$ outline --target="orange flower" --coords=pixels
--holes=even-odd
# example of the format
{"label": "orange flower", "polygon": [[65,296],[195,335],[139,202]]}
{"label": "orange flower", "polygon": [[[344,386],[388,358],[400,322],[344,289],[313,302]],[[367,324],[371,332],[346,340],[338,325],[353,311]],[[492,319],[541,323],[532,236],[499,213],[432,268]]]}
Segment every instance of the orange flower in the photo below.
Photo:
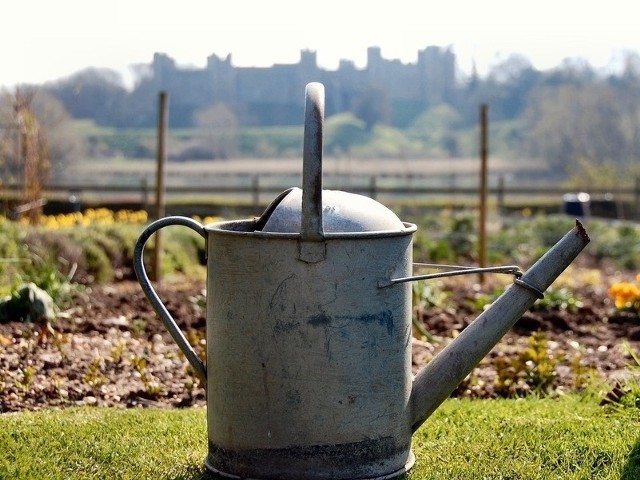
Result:
{"label": "orange flower", "polygon": [[616,308],[620,309],[629,308],[637,306],[640,306],[640,289],[635,284],[627,282],[619,282],[611,286],[609,290],[609,295],[614,298]]}

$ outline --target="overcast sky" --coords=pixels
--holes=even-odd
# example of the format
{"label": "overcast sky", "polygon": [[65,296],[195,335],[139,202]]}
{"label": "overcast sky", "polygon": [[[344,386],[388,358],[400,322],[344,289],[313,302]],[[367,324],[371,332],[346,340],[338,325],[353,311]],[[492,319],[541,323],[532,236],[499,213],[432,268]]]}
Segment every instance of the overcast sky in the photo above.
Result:
{"label": "overcast sky", "polygon": [[481,74],[492,65],[513,53],[525,55],[538,70],[552,68],[568,57],[585,59],[595,67],[604,67],[627,51],[640,51],[637,15],[631,11],[632,2],[620,0],[597,2],[566,0],[540,0],[533,2],[490,0],[442,0],[435,2],[400,0],[372,2],[341,0],[306,1],[284,0],[184,0],[169,2],[161,0],[11,0],[2,4],[2,26],[0,30],[0,86],[10,86],[20,83],[40,83],[61,78],[88,67],[110,68],[128,74],[131,65],[151,62],[154,52],[165,52],[180,65],[202,67],[211,53],[225,56],[231,52],[234,66],[269,66],[275,63],[297,63],[301,49],[316,50],[319,66],[335,70],[340,59],[353,60],[359,68],[365,67],[367,46],[380,46],[383,58],[412,63],[417,61],[417,51],[431,45],[452,47],[458,58],[458,68],[468,73],[474,60]]}

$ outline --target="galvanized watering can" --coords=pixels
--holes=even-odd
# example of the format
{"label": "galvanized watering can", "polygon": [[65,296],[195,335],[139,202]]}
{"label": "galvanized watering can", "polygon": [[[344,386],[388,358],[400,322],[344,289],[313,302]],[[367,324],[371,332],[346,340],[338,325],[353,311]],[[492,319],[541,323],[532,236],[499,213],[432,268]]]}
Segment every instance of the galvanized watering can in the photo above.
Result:
{"label": "galvanized watering can", "polygon": [[[432,277],[428,275],[412,275],[412,236],[417,226],[400,221],[393,212],[374,200],[359,195],[322,189],[322,129],[324,113],[324,87],[314,82],[306,87],[303,175],[303,189],[290,189],[276,198],[260,218],[203,225],[186,217],[167,217],[154,222],[141,235],[135,247],[135,270],[144,292],[196,372],[205,382],[207,394],[208,452],[205,462],[208,469],[229,478],[282,479],[388,479],[402,474],[413,466],[412,433],[417,429],[584,248],[590,239],[579,223],[525,274],[513,268],[514,284],[412,379],[411,367],[412,303],[410,282]],[[143,264],[143,246],[153,233],[168,225],[182,225],[197,231],[207,242],[208,265],[207,298],[207,365],[202,363],[151,286]],[[469,268],[457,274],[479,271]]]}

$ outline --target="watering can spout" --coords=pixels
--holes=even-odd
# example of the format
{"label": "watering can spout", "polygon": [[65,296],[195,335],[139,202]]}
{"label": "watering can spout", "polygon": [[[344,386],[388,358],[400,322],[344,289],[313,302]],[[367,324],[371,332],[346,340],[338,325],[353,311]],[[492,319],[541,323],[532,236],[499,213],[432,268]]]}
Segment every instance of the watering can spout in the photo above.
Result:
{"label": "watering can spout", "polygon": [[414,380],[410,398],[412,428],[414,432],[453,391],[520,318],[567,267],[590,241],[589,237],[580,222],[576,221],[576,227],[569,232],[528,270],[524,275],[519,278],[485,311],[418,373]]}

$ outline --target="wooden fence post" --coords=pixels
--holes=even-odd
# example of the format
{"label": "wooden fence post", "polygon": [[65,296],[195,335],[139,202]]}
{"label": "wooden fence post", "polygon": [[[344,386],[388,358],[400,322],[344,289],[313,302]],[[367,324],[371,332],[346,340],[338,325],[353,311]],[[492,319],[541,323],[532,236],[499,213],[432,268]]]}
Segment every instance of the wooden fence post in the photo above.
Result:
{"label": "wooden fence post", "polygon": [[498,211],[502,214],[505,210],[505,179],[503,174],[498,175],[498,182],[496,194],[497,200]]}
{"label": "wooden fence post", "polygon": [[260,200],[260,183],[259,174],[258,176],[257,174],[253,176],[252,181],[252,197],[254,210],[257,212],[260,206],[259,202]]}
{"label": "wooden fence post", "polygon": [[149,192],[148,181],[146,177],[141,178],[141,209],[144,211],[148,212],[149,202]]}
{"label": "wooden fence post", "polygon": [[637,176],[635,179],[634,197],[635,209],[635,219],[639,221],[640,221],[640,176]]}
{"label": "wooden fence post", "polygon": [[376,175],[372,175],[371,177],[370,175],[370,197],[375,200],[377,196],[377,179]]}
{"label": "wooden fence post", "polygon": [[[486,243],[487,201],[487,169],[488,147],[488,105],[482,104],[480,108],[480,158],[481,164],[480,171],[479,206],[480,204],[479,225],[479,234],[478,253],[479,265],[481,268],[486,266],[486,252],[487,248]],[[479,273],[479,279],[480,283],[484,283],[484,276]]]}
{"label": "wooden fence post", "polygon": [[[165,203],[165,176],[166,154],[166,144],[168,112],[167,110],[168,98],[168,94],[162,90],[159,95],[159,102],[157,150],[157,165],[156,188],[156,203],[155,218],[158,219],[164,217],[166,212]],[[155,244],[153,260],[153,281],[159,281],[162,279],[161,266],[162,242],[161,231],[155,232]]]}

